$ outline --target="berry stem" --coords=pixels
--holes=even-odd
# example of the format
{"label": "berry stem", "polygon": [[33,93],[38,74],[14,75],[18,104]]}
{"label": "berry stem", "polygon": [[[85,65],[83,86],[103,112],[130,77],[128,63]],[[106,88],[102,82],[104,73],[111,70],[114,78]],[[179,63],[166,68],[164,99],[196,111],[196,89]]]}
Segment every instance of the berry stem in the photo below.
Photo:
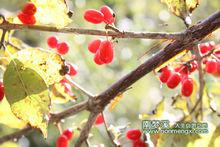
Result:
{"label": "berry stem", "polygon": [[107,126],[106,120],[104,114],[104,112],[101,113],[103,117],[103,120],[105,128],[106,131],[108,136],[114,147],[118,147],[118,145],[114,142],[114,138],[113,137],[108,129],[108,124]]}

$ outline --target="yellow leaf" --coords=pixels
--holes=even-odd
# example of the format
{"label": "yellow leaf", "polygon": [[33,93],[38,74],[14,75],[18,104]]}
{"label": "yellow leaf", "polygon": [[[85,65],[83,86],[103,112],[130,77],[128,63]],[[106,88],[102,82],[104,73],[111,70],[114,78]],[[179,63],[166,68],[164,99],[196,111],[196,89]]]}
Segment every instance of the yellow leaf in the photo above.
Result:
{"label": "yellow leaf", "polygon": [[18,147],[18,144],[14,142],[10,141],[11,142],[6,142],[0,145],[0,147]]}
{"label": "yellow leaf", "polygon": [[199,2],[199,0],[161,0],[161,2],[165,3],[168,7],[172,13],[181,18],[188,24],[189,24],[191,23],[187,22],[189,20],[186,20],[187,17],[190,18],[190,15],[194,9],[198,6]]}
{"label": "yellow leaf", "polygon": [[26,126],[26,123],[16,117],[12,112],[9,104],[6,98],[2,98],[4,99],[0,102],[0,123],[1,123],[8,126],[12,128],[22,128]]}
{"label": "yellow leaf", "polygon": [[185,116],[189,114],[188,110],[187,101],[186,99],[182,98],[183,97],[179,95],[177,96],[176,96],[173,104],[171,105],[174,106],[175,109],[181,109],[179,110],[183,111],[183,113]]}
{"label": "yellow leaf", "polygon": [[52,90],[50,91],[50,95],[52,102],[59,103],[65,103],[71,101],[76,100],[76,96],[75,95],[71,95],[66,92],[65,89],[64,85],[60,84],[62,83],[56,83],[58,84],[54,84],[52,87]]}
{"label": "yellow leaf", "polygon": [[121,94],[117,96],[111,101],[109,108],[109,111],[112,111],[118,104],[123,97],[123,94]]}
{"label": "yellow leaf", "polygon": [[152,114],[139,114],[139,119],[143,120],[146,119],[152,118],[156,119],[161,117],[163,115],[164,109],[164,99],[163,99],[157,104],[155,109],[153,109]]}
{"label": "yellow leaf", "polygon": [[37,22],[37,24],[49,25],[53,25],[57,27],[64,27],[68,25],[71,21],[71,20],[67,14],[69,11],[66,4],[65,4],[64,0],[30,0],[36,5],[37,9],[37,13],[35,15]]}
{"label": "yellow leaf", "polygon": [[16,58],[24,64],[25,64],[25,66],[34,70],[39,74],[43,77],[47,85],[51,85],[63,79],[63,75],[66,73],[66,69],[64,65],[64,61],[61,57],[61,56],[53,52],[37,48],[27,48],[29,49],[24,49],[17,52],[13,57]]}

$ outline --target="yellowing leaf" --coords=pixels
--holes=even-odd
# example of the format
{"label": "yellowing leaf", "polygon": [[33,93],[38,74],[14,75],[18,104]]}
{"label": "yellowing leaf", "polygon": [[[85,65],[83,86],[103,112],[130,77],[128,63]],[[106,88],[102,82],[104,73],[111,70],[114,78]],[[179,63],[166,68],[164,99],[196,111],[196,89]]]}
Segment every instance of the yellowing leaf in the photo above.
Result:
{"label": "yellowing leaf", "polygon": [[67,103],[65,102],[76,100],[76,96],[74,95],[67,94],[69,93],[65,91],[65,86],[60,83],[56,83],[58,84],[54,84],[50,93],[50,95],[52,102],[59,103]]}
{"label": "yellowing leaf", "polygon": [[30,0],[36,5],[37,9],[37,13],[35,15],[37,22],[37,24],[52,25],[53,25],[57,27],[64,27],[68,25],[71,21],[71,20],[67,14],[69,11],[66,4],[65,4],[64,0]]}
{"label": "yellowing leaf", "polygon": [[1,123],[8,126],[12,128],[22,128],[27,125],[25,124],[27,123],[25,123],[21,120],[16,117],[12,112],[9,104],[6,98],[4,98],[0,103],[0,123]]}
{"label": "yellowing leaf", "polygon": [[123,97],[123,94],[121,94],[117,96],[111,101],[109,108],[109,111],[112,111],[118,104]]}
{"label": "yellowing leaf", "polygon": [[187,100],[182,98],[180,95],[177,95],[175,98],[173,103],[172,106],[174,106],[175,109],[181,109],[179,110],[183,111],[184,116],[185,115],[188,115],[190,113],[188,111]]}
{"label": "yellowing leaf", "polygon": [[18,147],[18,144],[14,142],[10,141],[11,142],[6,142],[0,145],[0,147]]}
{"label": "yellowing leaf", "polygon": [[157,104],[155,110],[154,108],[151,114],[139,114],[139,119],[143,120],[144,119],[155,118],[153,119],[159,118],[163,115],[164,109],[164,100],[165,99],[161,100],[162,101]]}
{"label": "yellowing leaf", "polygon": [[194,142],[197,138],[198,140],[199,136],[195,134],[191,135],[174,134],[173,134],[161,134],[158,140],[157,147],[187,147],[187,146],[189,142]]}
{"label": "yellowing leaf", "polygon": [[[171,12],[185,21],[185,23],[189,25],[192,22],[188,22],[192,20],[190,19],[190,15],[194,9],[198,6],[199,2],[199,0],[161,0],[161,2],[165,3],[167,5]],[[189,18],[190,20],[188,20],[186,19]]]}
{"label": "yellowing leaf", "polygon": [[23,120],[24,122],[29,124],[33,127],[40,129],[44,136],[45,137],[47,137],[47,129],[48,121],[47,117],[48,117],[50,103],[49,92],[46,84],[39,74],[33,70],[27,67],[21,62],[17,59],[13,59],[7,67],[6,71],[5,71],[3,79],[5,95],[11,107],[11,109],[15,116]]}
{"label": "yellowing leaf", "polygon": [[25,66],[34,70],[43,77],[47,85],[51,85],[55,83],[60,81],[63,77],[66,71],[65,70],[64,61],[61,57],[61,56],[55,53],[41,49],[33,48],[29,48],[27,49],[21,50],[16,53],[13,57],[16,58],[22,62]]}

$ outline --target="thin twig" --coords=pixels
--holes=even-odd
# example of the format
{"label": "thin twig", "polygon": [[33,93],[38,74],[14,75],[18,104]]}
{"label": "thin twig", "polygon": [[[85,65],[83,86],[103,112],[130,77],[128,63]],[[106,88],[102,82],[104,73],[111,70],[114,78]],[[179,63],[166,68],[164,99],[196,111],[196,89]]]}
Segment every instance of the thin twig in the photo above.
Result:
{"label": "thin twig", "polygon": [[88,91],[86,90],[81,86],[72,80],[71,77],[67,76],[64,78],[73,86],[80,91],[85,95],[89,97],[90,98],[94,97],[94,95]]}
{"label": "thin twig", "polygon": [[202,101],[203,97],[204,88],[205,84],[204,77],[202,66],[202,57],[200,53],[198,48],[196,46],[194,49],[195,56],[196,54],[196,59],[198,64],[199,80],[199,92],[200,106],[200,110],[201,120],[203,120],[203,99]]}
{"label": "thin twig", "polygon": [[27,29],[43,31],[51,32],[64,33],[68,33],[85,35],[89,35],[106,36],[111,36],[115,38],[133,38],[152,39],[166,39],[179,40],[183,38],[184,34],[185,33],[180,32],[172,33],[158,32],[132,32],[126,31],[120,32],[112,31],[108,31],[108,33],[106,33],[106,30],[96,30],[92,29],[76,28],[71,27],[67,28],[60,28],[48,26],[35,25],[31,25],[15,24],[8,23],[6,24],[0,24],[0,29],[13,30],[23,30]]}
{"label": "thin twig", "polygon": [[100,114],[102,114],[105,128],[106,131],[108,136],[114,147],[118,147],[119,146],[115,143],[113,138],[109,130],[108,129],[108,128],[105,117],[103,112]]}

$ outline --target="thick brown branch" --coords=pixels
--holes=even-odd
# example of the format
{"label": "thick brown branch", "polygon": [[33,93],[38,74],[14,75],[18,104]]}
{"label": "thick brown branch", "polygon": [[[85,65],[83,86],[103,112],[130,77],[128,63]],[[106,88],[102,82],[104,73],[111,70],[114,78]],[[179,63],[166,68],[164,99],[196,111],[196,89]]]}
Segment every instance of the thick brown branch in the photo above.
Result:
{"label": "thick brown branch", "polygon": [[168,33],[160,32],[158,33],[154,32],[148,33],[150,32],[131,32],[125,31],[121,32],[109,31],[106,33],[106,30],[96,30],[92,29],[76,28],[68,27],[70,28],[60,28],[48,26],[32,25],[31,26],[19,24],[0,24],[0,29],[9,30],[19,30],[28,29],[35,30],[52,32],[63,33],[68,33],[77,34],[90,35],[107,36],[111,36],[117,38],[133,38],[152,39],[174,39],[172,40],[178,39],[182,39],[184,34],[182,33]]}

